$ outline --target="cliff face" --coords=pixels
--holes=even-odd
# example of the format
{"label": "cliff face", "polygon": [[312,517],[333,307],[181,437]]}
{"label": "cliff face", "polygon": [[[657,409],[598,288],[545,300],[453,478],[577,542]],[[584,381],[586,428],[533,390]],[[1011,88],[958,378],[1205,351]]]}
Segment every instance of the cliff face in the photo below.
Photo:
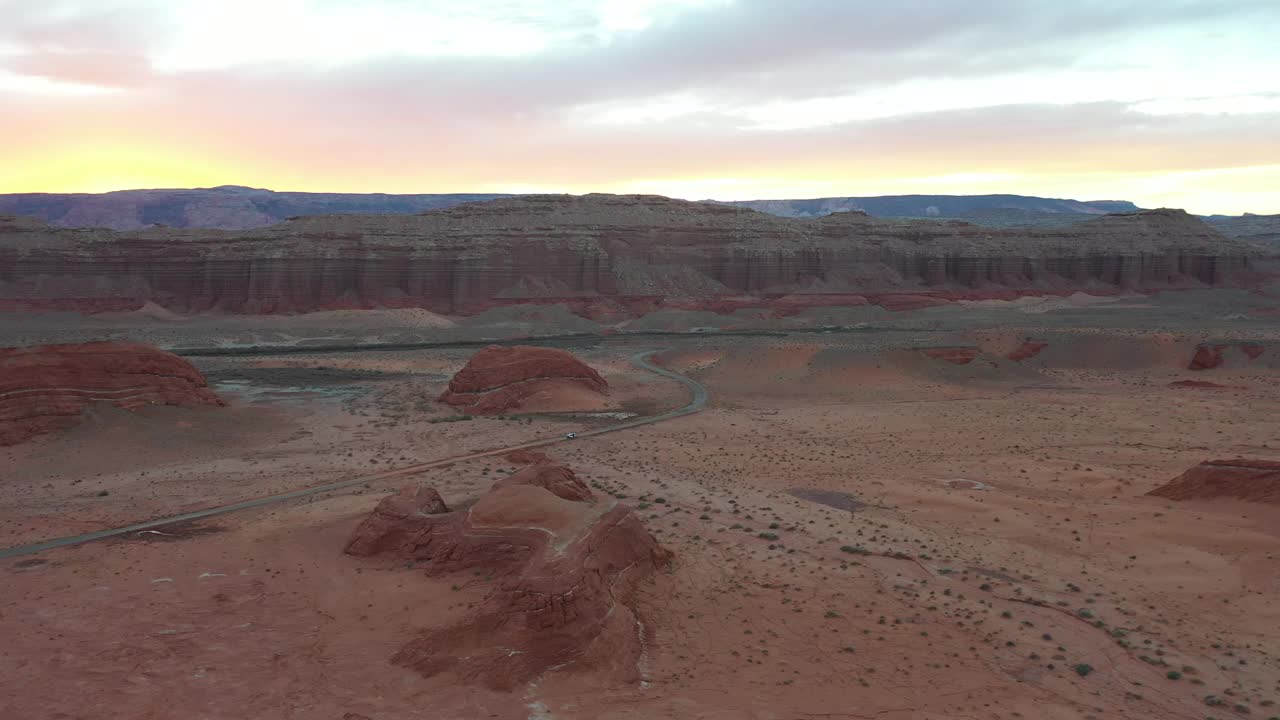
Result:
{"label": "cliff face", "polygon": [[806,295],[846,295],[924,293],[954,297],[1006,297],[1024,293],[1137,290],[1242,285],[1254,281],[1262,251],[1247,242],[1230,240],[1182,211],[1161,210],[1111,215],[1061,228],[989,228],[957,222],[886,220],[851,212],[804,220],[777,217],[745,209],[647,196],[589,195],[508,198],[413,215],[343,215],[307,217],[252,231],[153,229],[127,232],[92,229],[55,229],[34,220],[0,217],[0,308],[130,309],[149,301],[180,312],[211,310],[262,313],[369,307],[423,307],[442,312],[469,312],[496,304],[528,301]]}
{"label": "cliff face", "polygon": [[100,342],[94,343],[18,348],[0,348],[0,446],[22,442],[36,435],[75,425],[84,407],[94,402],[107,402],[126,410],[150,404],[183,405],[222,405],[222,401],[208,388],[202,375],[185,360],[153,347],[126,343]]}

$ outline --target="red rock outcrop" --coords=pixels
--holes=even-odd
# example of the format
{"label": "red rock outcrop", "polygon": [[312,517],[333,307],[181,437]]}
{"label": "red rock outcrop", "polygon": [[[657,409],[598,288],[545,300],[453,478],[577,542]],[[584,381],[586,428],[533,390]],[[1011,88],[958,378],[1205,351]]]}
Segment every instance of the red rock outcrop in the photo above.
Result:
{"label": "red rock outcrop", "polygon": [[92,402],[106,402],[124,409],[132,409],[151,404],[178,405],[220,405],[224,404],[207,386],[205,379],[191,364],[175,355],[147,345],[110,342],[0,349],[0,445],[16,444],[37,435],[77,424],[82,410]]}
{"label": "red rock outcrop", "polygon": [[497,305],[556,302],[599,313],[611,298],[628,307],[659,306],[685,299],[753,298],[757,304],[802,293],[849,296],[853,304],[866,297],[892,311],[932,306],[952,297],[1006,297],[1081,289],[1093,293],[1214,286],[1253,287],[1269,261],[1266,251],[1243,240],[1231,240],[1182,211],[1161,210],[1109,215],[1063,227],[993,228],[965,223],[901,220],[845,212],[814,219],[782,218],[740,208],[646,196],[540,196],[498,199],[412,215],[316,215],[262,228],[238,231],[149,228],[127,231],[54,228],[35,220],[0,216],[0,308],[29,309],[128,310],[150,302],[177,312],[223,311],[261,313],[376,307],[422,307],[437,312],[466,314]]}
{"label": "red rock outcrop", "polygon": [[1227,364],[1227,356],[1232,354],[1231,350],[1238,350],[1243,355],[1246,362],[1256,360],[1264,354],[1266,348],[1262,345],[1250,343],[1231,344],[1223,343],[1217,344],[1203,343],[1198,346],[1188,366],[1192,370],[1205,370],[1218,368]]}
{"label": "red rock outcrop", "polygon": [[1202,344],[1198,346],[1194,355],[1188,366],[1192,370],[1203,370],[1216,368],[1222,365],[1223,361],[1223,350],[1227,347],[1224,345],[1214,345]]}
{"label": "red rock outcrop", "polygon": [[419,485],[405,487],[395,494],[382,499],[371,514],[360,524],[347,545],[346,552],[353,555],[366,556],[391,553],[412,557],[424,538],[429,536],[432,528],[441,523],[442,516],[449,513],[449,509],[435,488]]}
{"label": "red rock outcrop", "polygon": [[607,382],[593,369],[565,350],[530,346],[489,346],[477,352],[451,380],[440,400],[474,414],[493,414],[519,408],[523,400],[541,391],[549,385],[569,383],[603,394],[607,392]]}
{"label": "red rock outcrop", "polygon": [[593,669],[619,681],[636,681],[645,629],[633,606],[637,585],[671,560],[669,555],[646,530],[630,508],[612,499],[595,503],[567,500],[539,485],[502,482],[480,497],[470,508],[440,515],[407,514],[398,524],[384,524],[392,514],[375,512],[357,531],[346,551],[358,555],[385,555],[422,564],[430,575],[475,569],[497,578],[494,588],[469,618],[428,631],[405,645],[391,660],[429,677],[447,671],[461,680],[500,690],[513,690],[553,668]]}
{"label": "red rock outcrop", "polygon": [[937,348],[927,348],[920,350],[928,357],[945,361],[957,365],[964,365],[969,363],[978,357],[980,350],[975,347],[939,347]]}
{"label": "red rock outcrop", "polygon": [[1165,485],[1151,491],[1148,495],[1178,500],[1229,498],[1261,503],[1280,504],[1280,462],[1259,460],[1236,459],[1232,460],[1214,460],[1202,462]]}
{"label": "red rock outcrop", "polygon": [[567,467],[549,462],[540,462],[525,468],[496,483],[494,488],[516,485],[530,485],[543,488],[563,499],[579,502],[594,502],[594,496],[590,488]]}
{"label": "red rock outcrop", "polygon": [[1006,356],[1008,359],[1019,362],[1036,357],[1042,351],[1050,344],[1046,341],[1027,339],[1021,345]]}

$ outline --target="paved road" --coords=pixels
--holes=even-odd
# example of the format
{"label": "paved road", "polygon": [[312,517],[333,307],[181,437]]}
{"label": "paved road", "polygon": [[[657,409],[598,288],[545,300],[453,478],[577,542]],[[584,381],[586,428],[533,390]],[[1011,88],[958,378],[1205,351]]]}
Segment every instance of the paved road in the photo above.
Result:
{"label": "paved road", "polygon": [[[572,442],[561,435],[555,437],[492,450],[436,460],[322,485],[146,521],[125,526],[0,550],[0,559],[32,554],[51,549],[150,530],[160,527],[255,508],[299,498],[346,488],[373,481],[414,474],[430,469],[466,460],[503,454],[516,450],[539,448],[562,442]],[[619,431],[668,420],[698,412],[705,407],[708,397],[707,389],[695,380],[651,363],[649,358],[659,351],[655,350],[638,353],[632,357],[632,362],[638,366],[662,376],[678,381],[691,390],[692,398],[687,405],[663,414],[635,419],[606,427],[577,433],[578,439]]]}

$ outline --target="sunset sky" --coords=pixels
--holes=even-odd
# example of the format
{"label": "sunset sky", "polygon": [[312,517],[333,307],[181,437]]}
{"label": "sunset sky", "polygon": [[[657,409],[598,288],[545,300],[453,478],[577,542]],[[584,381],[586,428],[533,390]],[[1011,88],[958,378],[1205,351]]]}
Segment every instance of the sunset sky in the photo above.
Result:
{"label": "sunset sky", "polygon": [[688,198],[747,199],[921,193],[1016,193],[1087,199],[1128,199],[1146,207],[1177,206],[1199,213],[1280,212],[1280,0],[424,0],[0,0],[0,192],[62,192],[233,184],[284,190],[351,192],[645,192]]}

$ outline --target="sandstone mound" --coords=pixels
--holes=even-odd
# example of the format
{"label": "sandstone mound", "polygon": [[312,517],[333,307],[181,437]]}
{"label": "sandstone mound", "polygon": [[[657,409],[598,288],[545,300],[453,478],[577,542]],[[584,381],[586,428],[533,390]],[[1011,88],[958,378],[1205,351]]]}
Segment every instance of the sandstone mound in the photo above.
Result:
{"label": "sandstone mound", "polygon": [[596,371],[565,350],[527,346],[489,346],[477,352],[451,380],[446,391],[438,398],[443,402],[462,408],[465,412],[477,414],[499,413],[521,407],[524,401],[534,395],[557,386],[569,385],[603,395],[607,392],[607,383]]}
{"label": "sandstone mound", "polygon": [[1230,344],[1226,343],[1216,344],[1205,343],[1198,346],[1188,366],[1192,370],[1203,370],[1219,368],[1225,365],[1243,365],[1257,359],[1263,355],[1266,349],[1264,345],[1247,343],[1239,344]]}
{"label": "sandstone mound", "polygon": [[1036,340],[1028,338],[1022,342],[1020,346],[1005,356],[1009,359],[1018,362],[1034,358],[1050,344],[1046,341]]}
{"label": "sandstone mound", "polygon": [[1238,459],[1234,460],[1215,460],[1202,462],[1165,485],[1148,493],[1149,495],[1176,500],[1231,498],[1260,503],[1280,504],[1280,462]]}
{"label": "sandstone mound", "polygon": [[[569,500],[538,484],[537,477],[573,477],[567,468],[546,464],[529,467],[530,475],[517,481],[518,474],[499,483],[466,510],[437,514],[423,511],[419,503],[424,491],[408,490],[384,500],[353,536],[346,552],[357,555],[386,555],[423,564],[430,575],[472,569],[500,579],[470,618],[426,632],[403,647],[391,660],[429,677],[447,670],[462,680],[506,691],[530,682],[552,668],[594,669],[618,681],[635,682],[645,629],[634,609],[633,598],[637,584],[669,561],[670,556],[645,529],[629,507],[612,500],[592,503]],[[441,507],[428,501],[428,511]]]}
{"label": "sandstone mound", "polygon": [[572,470],[564,466],[548,462],[538,462],[494,484],[495,489],[508,486],[527,485],[540,487],[563,499],[578,502],[594,502],[594,497],[589,487],[574,474]]}
{"label": "sandstone mound", "polygon": [[82,409],[94,402],[107,402],[124,409],[132,409],[151,404],[178,405],[220,405],[224,404],[207,386],[205,379],[191,364],[175,355],[147,345],[110,342],[0,349],[0,445],[16,444],[37,435],[77,424]]}
{"label": "sandstone mound", "polygon": [[394,495],[384,498],[358,528],[346,547],[346,552],[355,555],[365,556],[389,553],[407,554],[412,557],[423,536],[429,536],[433,527],[442,524],[441,516],[449,513],[449,509],[436,490],[425,486],[409,486]]}

